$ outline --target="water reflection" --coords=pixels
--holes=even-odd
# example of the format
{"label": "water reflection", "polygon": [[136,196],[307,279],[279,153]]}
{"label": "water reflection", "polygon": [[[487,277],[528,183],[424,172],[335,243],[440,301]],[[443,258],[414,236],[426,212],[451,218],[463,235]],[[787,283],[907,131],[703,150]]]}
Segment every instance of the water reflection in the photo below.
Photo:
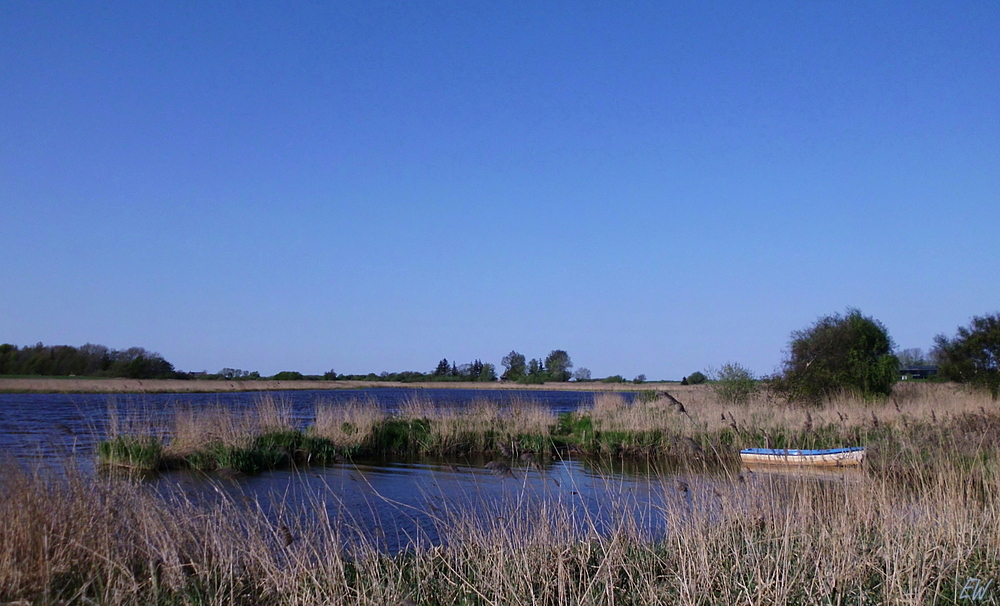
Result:
{"label": "water reflection", "polygon": [[[717,516],[724,507],[761,508],[761,494],[776,501],[785,501],[805,482],[815,482],[815,475],[787,470],[783,473],[718,470],[713,472],[667,471],[653,463],[623,466],[621,461],[549,460],[540,465],[512,465],[511,474],[500,476],[484,466],[485,459],[423,459],[406,461],[374,459],[324,467],[269,472],[253,476],[225,473],[178,472],[159,476],[149,481],[161,491],[183,490],[192,498],[207,500],[226,498],[260,510],[276,524],[288,524],[289,515],[303,516],[301,506],[312,512],[306,518],[327,520],[341,530],[346,541],[356,541],[393,552],[417,544],[437,544],[442,540],[441,529],[449,526],[454,519],[475,516],[477,523],[488,524],[553,506],[567,513],[567,522],[581,531],[611,532],[626,520],[632,531],[654,539],[668,533],[672,523],[682,523],[689,516]],[[822,476],[823,481],[842,483],[857,475],[856,469]],[[643,473],[621,473],[623,467],[639,468]]]}
{"label": "water reflection", "polygon": [[268,472],[254,476],[186,471],[161,474],[145,480],[164,495],[180,490],[190,498],[208,502],[222,497],[262,511],[277,524],[302,506],[345,530],[345,538],[377,545],[392,552],[415,544],[438,544],[441,539],[440,530],[458,516],[474,515],[484,521],[503,519],[514,511],[526,513],[550,504],[562,508],[581,529],[609,530],[626,514],[636,523],[636,530],[655,537],[665,532],[664,513],[677,504],[692,501],[691,494],[705,492],[703,479],[691,477],[688,493],[680,492],[671,477],[655,476],[598,475],[577,460],[554,460],[538,466],[514,465],[509,475],[498,475],[483,465],[483,460],[424,459],[407,461],[365,460],[326,467]]}
{"label": "water reflection", "polygon": [[[406,460],[360,459],[326,467],[297,468],[248,476],[230,471],[215,472],[177,471],[140,477],[128,474],[125,481],[139,481],[165,498],[210,505],[220,499],[266,516],[277,528],[300,529],[309,524],[323,524],[340,530],[346,546],[354,542],[393,552],[416,545],[441,543],[455,523],[486,526],[504,523],[513,516],[529,517],[551,507],[565,513],[565,523],[582,532],[606,533],[627,523],[632,531],[651,537],[663,536],[690,516],[715,516],[725,507],[760,508],[761,494],[777,501],[787,498],[801,481],[848,482],[853,475],[844,469],[821,477],[807,469],[783,470],[694,469],[665,462],[615,458],[591,459],[519,458],[488,467],[491,459],[473,457],[442,459],[424,458]],[[16,394],[0,395],[0,454],[57,465],[69,459],[92,473],[95,443],[103,436],[111,411],[123,411],[143,422],[167,419],[180,406],[219,405],[240,408],[255,407],[259,394],[230,393],[226,394],[171,394],[136,396]],[[481,398],[525,398],[523,393],[456,390],[376,390],[376,404],[390,411],[415,397],[432,398],[437,405],[464,406]],[[343,401],[372,396],[372,392],[323,392],[274,393],[302,423],[310,421],[317,401]],[[528,396],[560,413],[589,403],[592,395],[576,392],[532,392]]]}

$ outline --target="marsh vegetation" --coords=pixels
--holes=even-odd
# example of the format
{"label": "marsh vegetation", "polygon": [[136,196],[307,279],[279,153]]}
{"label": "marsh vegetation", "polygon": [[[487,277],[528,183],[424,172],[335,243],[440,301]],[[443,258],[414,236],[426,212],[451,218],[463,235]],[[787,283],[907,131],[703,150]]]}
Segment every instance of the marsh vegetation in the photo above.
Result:
{"label": "marsh vegetation", "polygon": [[359,456],[482,456],[503,458],[573,456],[658,459],[689,466],[738,468],[738,451],[743,448],[830,448],[859,445],[868,447],[868,470],[909,476],[922,473],[923,465],[906,465],[905,461],[929,463],[944,458],[971,466],[978,456],[993,460],[1000,452],[1000,414],[989,394],[948,384],[899,384],[891,397],[876,402],[846,394],[829,398],[821,407],[785,404],[768,391],[756,390],[736,404],[711,386],[687,390],[684,402],[665,391],[640,391],[631,402],[618,393],[595,393],[591,406],[559,414],[525,397],[502,404],[480,398],[466,407],[442,407],[416,396],[392,413],[369,400],[317,404],[312,419],[295,421],[286,405],[265,393],[251,409],[239,410],[212,406],[181,408],[164,425],[155,426],[137,416],[112,414],[105,441],[98,448],[101,463],[144,470],[191,468],[207,470],[225,468],[253,472],[293,465],[338,463]]}
{"label": "marsh vegetation", "polygon": [[[346,405],[318,404],[311,420],[293,419],[279,400],[264,398],[244,413],[210,408],[179,410],[160,428],[119,416],[106,445],[129,438],[141,446],[130,456],[187,459],[193,467],[216,449],[272,449],[297,465],[311,463],[295,454],[312,440],[344,458],[325,460],[344,467],[365,448],[414,453],[482,452],[488,460],[525,466],[524,454],[542,457],[586,456],[601,460],[672,457],[685,475],[650,480],[662,498],[647,500],[626,488],[608,495],[602,520],[580,512],[572,496],[448,505],[427,513],[434,525],[433,541],[418,534],[400,549],[387,551],[349,515],[332,515],[328,503],[342,497],[322,486],[278,509],[222,490],[208,500],[184,491],[157,490],[127,475],[29,469],[21,464],[4,465],[0,475],[0,600],[38,603],[161,604],[477,604],[956,603],[967,577],[994,578],[1000,571],[1000,467],[1000,412],[990,395],[943,384],[902,384],[883,402],[836,395],[815,407],[789,406],[762,391],[740,406],[723,401],[710,386],[686,393],[683,401],[650,391],[630,403],[616,394],[598,394],[589,408],[558,416],[527,400],[498,405],[484,400],[465,410],[446,409],[418,399],[389,415],[361,400]],[[745,472],[733,456],[743,446],[821,447],[867,445],[870,455],[861,472],[832,478]],[[711,482],[684,481],[712,466]],[[236,466],[237,458],[214,458],[213,466]],[[262,437],[298,435],[299,444]]]}

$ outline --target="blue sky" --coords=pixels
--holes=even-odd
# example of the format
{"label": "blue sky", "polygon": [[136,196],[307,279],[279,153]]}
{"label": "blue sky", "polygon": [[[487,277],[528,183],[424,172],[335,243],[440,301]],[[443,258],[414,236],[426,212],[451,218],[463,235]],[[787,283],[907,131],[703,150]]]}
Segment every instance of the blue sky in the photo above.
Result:
{"label": "blue sky", "polygon": [[432,369],[440,358],[498,363],[510,349],[538,358],[559,347],[596,376],[675,378],[734,360],[763,375],[779,366],[790,332],[853,305],[884,323],[899,346],[930,348],[933,337],[1000,308],[1000,35],[1000,5],[995,3],[793,2],[746,3],[430,2],[150,3],[4,2],[0,8],[0,342],[147,347],[185,370],[247,370],[357,373]]}

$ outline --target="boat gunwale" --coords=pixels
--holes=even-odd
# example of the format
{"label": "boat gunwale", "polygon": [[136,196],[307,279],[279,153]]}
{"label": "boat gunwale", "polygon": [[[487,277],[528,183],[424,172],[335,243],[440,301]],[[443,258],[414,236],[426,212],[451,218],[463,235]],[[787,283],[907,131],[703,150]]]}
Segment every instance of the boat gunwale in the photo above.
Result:
{"label": "boat gunwale", "polygon": [[827,449],[784,449],[752,448],[740,450],[740,454],[761,455],[784,457],[795,456],[824,456],[849,453],[864,451],[866,447],[847,447],[849,448]]}

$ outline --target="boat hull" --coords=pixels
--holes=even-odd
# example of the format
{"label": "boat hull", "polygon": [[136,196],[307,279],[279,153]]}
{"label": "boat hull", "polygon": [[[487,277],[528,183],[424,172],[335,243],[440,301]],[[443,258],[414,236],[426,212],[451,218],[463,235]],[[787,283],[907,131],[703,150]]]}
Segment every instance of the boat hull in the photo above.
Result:
{"label": "boat hull", "polygon": [[819,450],[767,449],[758,448],[741,450],[740,456],[743,463],[750,465],[762,465],[809,466],[833,467],[856,466],[862,463],[866,451],[863,447]]}

